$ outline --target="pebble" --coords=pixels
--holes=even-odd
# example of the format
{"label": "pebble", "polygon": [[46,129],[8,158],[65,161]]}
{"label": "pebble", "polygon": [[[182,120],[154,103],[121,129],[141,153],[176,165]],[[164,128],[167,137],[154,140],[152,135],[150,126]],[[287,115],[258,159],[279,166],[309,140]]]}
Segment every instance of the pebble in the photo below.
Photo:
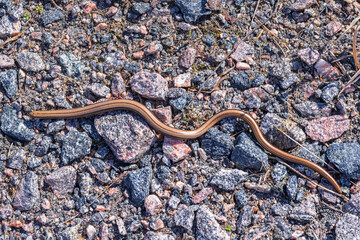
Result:
{"label": "pebble", "polygon": [[230,236],[226,233],[226,231],[222,229],[220,225],[216,220],[214,215],[208,207],[202,204],[196,214],[196,239],[200,239],[225,240],[230,240]]}
{"label": "pebble", "polygon": [[233,87],[243,91],[251,87],[251,80],[247,74],[245,73],[247,72],[241,72],[238,74],[234,75],[231,79],[231,83]]}
{"label": "pebble", "polygon": [[61,239],[74,240],[81,239],[81,233],[79,233],[80,224],[77,224],[77,225],[70,227],[68,227],[60,233],[58,234],[57,238]]}
{"label": "pebble", "polygon": [[287,89],[291,86],[293,85],[299,81],[299,79],[296,74],[292,73],[291,73],[286,76],[286,77],[279,79],[279,84],[281,88],[285,90],[286,89]]}
{"label": "pebble", "polygon": [[283,165],[279,163],[276,163],[274,168],[273,169],[271,173],[272,179],[273,179],[275,183],[280,182],[287,177],[288,173],[286,167]]}
{"label": "pebble", "polygon": [[246,107],[250,109],[260,109],[260,108],[262,104],[262,102],[260,98],[255,95],[251,95],[250,97],[246,99],[245,104]]}
{"label": "pebble", "polygon": [[13,154],[9,157],[6,163],[6,165],[8,168],[15,169],[21,169],[24,163],[26,156],[26,154],[24,150],[20,149],[21,150],[18,150]]}
{"label": "pebble", "polygon": [[177,87],[191,87],[191,73],[184,73],[179,75],[174,78],[174,86]]}
{"label": "pebble", "polygon": [[356,193],[358,194],[353,194],[348,202],[346,202],[343,206],[343,210],[345,213],[349,213],[358,216],[356,217],[360,217],[360,193]]}
{"label": "pebble", "polygon": [[127,235],[127,231],[125,225],[125,224],[122,218],[117,218],[116,221],[117,228],[119,233],[121,236],[125,236]]}
{"label": "pebble", "polygon": [[163,146],[162,148],[165,155],[171,160],[175,163],[181,160],[185,159],[185,157],[191,153],[191,148],[182,141],[184,140],[171,138],[167,137],[164,137],[164,141]]}
{"label": "pebble", "polygon": [[67,194],[68,193],[72,193],[74,189],[76,182],[76,173],[75,169],[71,166],[65,166],[56,170],[50,174],[45,178],[45,182],[50,185],[54,193],[58,196],[62,196]]}
{"label": "pebble", "polygon": [[331,109],[328,105],[323,103],[309,102],[300,102],[302,103],[293,104],[293,107],[299,112],[302,117],[306,118],[313,117],[313,118],[324,117],[330,116],[331,110]]}
{"label": "pebble", "polygon": [[55,9],[47,11],[45,11],[41,17],[41,21],[44,26],[48,26],[47,25],[61,20],[65,18],[64,12],[57,8],[55,8]]}
{"label": "pebble", "polygon": [[324,31],[327,36],[331,37],[333,36],[343,29],[343,25],[340,22],[336,21],[332,21],[330,22],[329,22],[326,26]]}
{"label": "pebble", "polygon": [[146,197],[144,202],[144,206],[146,210],[147,214],[151,215],[155,215],[161,211],[162,205],[162,204],[159,198],[155,195],[150,195]]}
{"label": "pebble", "polygon": [[179,58],[178,63],[180,67],[187,69],[191,67],[194,64],[196,55],[196,50],[192,48],[189,48],[185,50],[184,51],[180,57]]}
{"label": "pebble", "polygon": [[7,205],[1,205],[0,208],[0,219],[3,220],[7,219],[7,218],[13,214],[13,209],[11,205],[9,204],[5,204]]}
{"label": "pebble", "polygon": [[297,54],[298,54],[299,58],[308,65],[311,66],[315,64],[320,58],[320,53],[318,51],[311,48],[304,48],[306,49],[299,50]]}
{"label": "pebble", "polygon": [[174,215],[174,221],[176,226],[179,226],[184,228],[190,231],[192,229],[194,220],[195,218],[195,213],[193,209],[183,204],[180,204],[178,208]]}
{"label": "pebble", "polygon": [[48,151],[51,144],[52,144],[52,140],[51,136],[45,135],[42,139],[35,151],[35,153],[34,151],[35,156],[41,157],[45,155]]}
{"label": "pebble", "polygon": [[6,68],[13,67],[15,63],[13,58],[10,58],[9,56],[2,54],[0,54],[0,68]]}
{"label": "pebble", "polygon": [[297,176],[295,175],[291,175],[288,179],[286,185],[286,192],[289,197],[293,200],[295,200],[297,195],[298,189],[298,183]]}
{"label": "pebble", "polygon": [[236,228],[237,233],[240,233],[245,231],[247,227],[249,227],[251,224],[251,220],[254,213],[253,207],[247,205],[243,207],[239,216],[238,220],[236,224]]}
{"label": "pebble", "polygon": [[244,132],[238,136],[236,140],[236,144],[233,151],[231,155],[231,159],[235,164],[237,168],[250,168],[259,170],[264,169],[269,169],[268,157],[266,153],[253,141],[251,137],[250,137]]}
{"label": "pebble", "polygon": [[204,188],[198,192],[198,193],[193,196],[192,201],[194,204],[198,204],[205,200],[206,198],[207,200],[207,197],[213,193],[213,189],[211,187],[207,187],[205,188]]}
{"label": "pebble", "polygon": [[272,207],[272,211],[275,215],[280,216],[287,216],[289,213],[291,209],[291,206],[289,204],[277,203]]}
{"label": "pebble", "polygon": [[21,30],[21,22],[17,20],[16,20],[8,15],[4,15],[6,16],[1,17],[0,22],[0,38],[7,38],[18,34]]}
{"label": "pebble", "polygon": [[150,43],[146,51],[147,54],[151,54],[152,55],[160,53],[163,49],[163,48],[162,44],[158,41],[154,41]]}
{"label": "pebble", "polygon": [[65,75],[73,78],[80,77],[83,73],[84,67],[83,63],[82,63],[77,59],[75,55],[69,52],[64,52],[60,54],[59,53],[58,60],[62,68]]}
{"label": "pebble", "polygon": [[[328,160],[338,168],[341,173],[345,174],[345,176],[351,179],[360,179],[360,145],[356,142],[349,142],[347,143],[334,143],[330,145],[327,149],[326,154]],[[343,160],[346,159],[346,161]]]}
{"label": "pebble", "polygon": [[167,205],[168,203],[169,208],[173,209],[173,210],[177,209],[180,202],[180,199],[179,198],[175,196],[171,196],[169,199]]}
{"label": "pebble", "polygon": [[301,11],[309,8],[317,1],[311,0],[296,0],[292,5],[292,9],[296,11]]}
{"label": "pebble", "polygon": [[289,216],[289,218],[299,222],[302,223],[308,223],[314,221],[314,219],[317,213],[316,214],[316,209],[314,200],[314,196],[310,195],[309,195],[306,200],[298,204],[297,204],[293,207]]}
{"label": "pebble", "polygon": [[137,162],[139,157],[149,150],[156,138],[155,135],[146,122],[139,116],[135,114],[126,112],[117,111],[101,116],[95,117],[94,123],[97,131],[103,138],[119,161],[126,163],[133,163]]}
{"label": "pebble", "polygon": [[12,107],[8,105],[5,105],[2,110],[1,115],[1,129],[5,134],[15,138],[19,140],[25,141],[29,141],[33,139],[35,135],[35,133],[33,129],[32,128],[31,123],[18,118],[16,110]]}
{"label": "pebble", "polygon": [[229,156],[234,147],[233,143],[230,136],[229,135],[222,132],[215,128],[210,128],[207,132],[201,141],[201,148],[209,155],[214,159],[221,159]]}
{"label": "pebble", "polygon": [[90,85],[87,88],[92,94],[96,96],[101,98],[105,98],[110,96],[110,88],[106,86],[99,83],[94,83]]}
{"label": "pebble", "polygon": [[133,91],[146,98],[154,100],[165,100],[168,94],[168,85],[166,79],[163,78],[160,74],[156,73],[151,73],[146,71],[142,71],[132,76],[130,80],[131,88]]}
{"label": "pebble", "polygon": [[149,194],[150,190],[150,184],[152,177],[152,170],[149,166],[138,170],[132,171],[126,176],[125,180],[125,185],[130,193],[131,193],[131,199],[134,205],[134,206],[138,207],[142,205],[144,203],[145,199]]}
{"label": "pebble", "polygon": [[10,99],[14,98],[14,97],[18,90],[18,81],[17,72],[14,70],[9,70],[0,73],[0,84],[3,88],[4,89],[6,94]]}
{"label": "pebble", "polygon": [[227,169],[223,169],[216,173],[215,173],[210,182],[210,184],[211,184],[225,191],[233,191],[241,182],[245,181],[246,177],[248,173],[241,170],[235,169],[225,170]]}
{"label": "pebble", "polygon": [[148,231],[145,236],[144,240],[174,240],[176,239],[172,236],[168,234],[160,232],[154,233],[156,232]]}
{"label": "pebble", "polygon": [[89,240],[91,240],[95,239],[96,235],[96,228],[92,225],[88,225],[86,229],[86,233]]}
{"label": "pebble", "polygon": [[254,190],[258,192],[265,193],[270,193],[271,191],[271,187],[269,185],[265,184],[261,184],[250,182],[245,182],[244,185],[247,189]]}
{"label": "pebble", "polygon": [[71,129],[64,137],[64,138],[62,142],[61,155],[61,159],[64,165],[68,164],[74,160],[82,157],[85,156],[90,153],[92,142],[91,138],[84,132],[80,132],[75,129]]}
{"label": "pebble", "polygon": [[22,52],[19,53],[15,55],[15,59],[19,65],[21,69],[22,69],[26,71],[37,72],[39,72],[45,69],[45,65],[42,59],[39,55],[38,53],[22,51]]}
{"label": "pebble", "polygon": [[234,199],[237,205],[240,209],[244,207],[248,202],[249,198],[246,193],[244,189],[242,189],[238,191],[234,194]]}
{"label": "pebble", "polygon": [[46,133],[48,134],[53,135],[60,131],[65,129],[65,121],[63,120],[55,120],[57,121],[50,122],[47,127]]}
{"label": "pebble", "polygon": [[242,62],[237,62],[236,65],[236,69],[241,70],[248,70],[250,69],[250,65],[246,63]]}
{"label": "pebble", "polygon": [[322,91],[321,98],[324,102],[329,103],[337,96],[340,91],[340,83],[338,82],[333,82],[322,88]]}
{"label": "pebble", "polygon": [[172,116],[171,107],[169,106],[166,107],[154,109],[152,111],[156,116],[158,118],[164,123],[167,125],[171,125],[172,121]]}
{"label": "pebble", "polygon": [[334,67],[329,63],[322,59],[321,59],[315,64],[315,68],[318,74],[326,80],[333,80],[339,77],[340,76],[340,72],[339,71],[336,67]]}
{"label": "pebble", "polygon": [[33,208],[38,202],[40,198],[40,193],[39,188],[38,177],[34,172],[30,171],[28,171],[22,180],[16,192],[15,196],[13,200],[12,205],[15,209],[22,211],[27,211]]}
{"label": "pebble", "polygon": [[120,98],[122,94],[126,91],[126,87],[123,79],[120,73],[114,73],[113,77],[112,78],[111,91],[112,95],[118,98]]}
{"label": "pebble", "polygon": [[203,1],[201,0],[175,0],[175,3],[179,8],[183,15],[184,20],[188,23],[197,21],[201,16],[207,15],[211,14],[211,11],[205,9],[205,5]]}
{"label": "pebble", "polygon": [[249,59],[254,57],[254,48],[248,44],[241,40],[239,40],[238,44],[236,49],[230,56],[232,59],[238,62],[246,61]]}
{"label": "pebble", "polygon": [[158,218],[155,220],[150,222],[150,228],[155,231],[157,231],[164,228],[165,226],[163,221],[159,218]]}
{"label": "pebble", "polygon": [[339,220],[336,224],[335,232],[336,234],[336,238],[337,240],[360,239],[360,221],[359,217],[348,213],[345,213]]}
{"label": "pebble", "polygon": [[346,131],[350,129],[350,121],[347,116],[338,115],[334,115],[330,117],[324,117],[310,121],[305,129],[307,135],[312,139],[316,141],[325,142],[338,138]]}

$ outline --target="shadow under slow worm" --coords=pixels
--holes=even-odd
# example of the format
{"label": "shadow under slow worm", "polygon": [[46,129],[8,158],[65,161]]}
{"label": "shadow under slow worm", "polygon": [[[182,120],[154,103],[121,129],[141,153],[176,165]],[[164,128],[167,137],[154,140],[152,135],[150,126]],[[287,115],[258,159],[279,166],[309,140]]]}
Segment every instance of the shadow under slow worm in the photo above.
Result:
{"label": "shadow under slow worm", "polygon": [[306,159],[292,155],[281,150],[269,143],[263,135],[256,121],[247,113],[237,109],[225,110],[215,115],[201,126],[197,129],[191,131],[178,129],[170,127],[161,122],[150,110],[143,105],[135,101],[134,100],[119,100],[113,100],[102,102],[79,108],[60,110],[38,111],[33,111],[30,115],[36,118],[47,119],[65,119],[82,118],[117,110],[129,110],[135,112],[144,118],[148,124],[158,132],[164,135],[175,138],[184,139],[195,139],[202,135],[211,127],[224,118],[231,117],[237,117],[249,124],[257,140],[263,148],[278,157],[293,163],[305,166],[317,172],[329,181],[339,194],[342,194],[342,190],[336,181],[328,172],[318,165]]}

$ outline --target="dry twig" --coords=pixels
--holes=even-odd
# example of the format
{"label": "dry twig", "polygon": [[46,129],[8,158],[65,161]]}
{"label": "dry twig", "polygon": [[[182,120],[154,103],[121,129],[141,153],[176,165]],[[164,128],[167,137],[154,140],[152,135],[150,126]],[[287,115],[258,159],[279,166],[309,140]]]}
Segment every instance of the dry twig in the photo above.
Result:
{"label": "dry twig", "polygon": [[12,37],[8,39],[1,45],[0,49],[4,49],[5,45],[10,42],[14,41],[18,39],[24,35],[24,32],[21,32],[19,33],[13,37]]}
{"label": "dry twig", "polygon": [[357,39],[359,27],[358,25],[355,29],[354,36],[353,34],[352,48],[352,52],[354,61],[357,68],[358,69],[360,69],[360,64],[358,60],[357,53],[357,49],[356,47],[357,43]]}

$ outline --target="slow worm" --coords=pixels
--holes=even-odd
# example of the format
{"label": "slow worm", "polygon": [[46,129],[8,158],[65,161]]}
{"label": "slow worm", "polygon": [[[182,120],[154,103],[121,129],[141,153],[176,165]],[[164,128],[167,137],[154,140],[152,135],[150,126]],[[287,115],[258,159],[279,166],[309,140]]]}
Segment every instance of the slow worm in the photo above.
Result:
{"label": "slow worm", "polygon": [[240,110],[235,109],[222,111],[214,116],[197,129],[191,131],[178,129],[170,127],[161,122],[150,110],[143,105],[135,101],[129,100],[112,100],[110,101],[102,102],[79,108],[61,110],[39,111],[33,111],[30,115],[36,118],[49,119],[65,119],[82,118],[117,110],[129,110],[135,112],[144,118],[148,124],[158,132],[164,135],[175,138],[184,139],[194,139],[200,137],[211,127],[224,118],[231,117],[237,117],[249,124],[257,140],[263,148],[278,157],[293,163],[305,166],[317,172],[329,181],[339,194],[342,194],[342,190],[336,181],[328,172],[318,165],[310,161],[300,157],[289,154],[277,148],[267,141],[255,120],[248,114]]}

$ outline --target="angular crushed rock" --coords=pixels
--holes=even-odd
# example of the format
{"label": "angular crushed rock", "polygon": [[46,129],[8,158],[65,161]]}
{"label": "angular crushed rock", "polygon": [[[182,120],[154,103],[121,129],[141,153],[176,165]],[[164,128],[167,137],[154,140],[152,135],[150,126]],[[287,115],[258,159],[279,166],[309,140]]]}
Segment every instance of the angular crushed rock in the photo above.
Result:
{"label": "angular crushed rock", "polygon": [[6,166],[9,168],[16,169],[21,169],[24,163],[26,156],[26,154],[24,150],[20,149],[21,150],[18,150],[12,155],[8,158]]}
{"label": "angular crushed rock", "polygon": [[312,139],[316,141],[325,142],[335,139],[339,137],[346,131],[350,129],[350,121],[347,116],[337,115],[333,115],[335,116],[328,117],[324,117],[310,121],[305,129],[307,135]]}
{"label": "angular crushed rock", "polygon": [[171,235],[160,232],[154,232],[150,231],[146,233],[144,240],[174,240],[176,239],[172,236]]}
{"label": "angular crushed rock", "polygon": [[37,202],[39,201],[40,197],[39,185],[38,180],[38,176],[33,172],[29,171],[25,176],[25,177],[21,182],[16,193],[12,203],[13,207],[21,211],[26,211],[32,209]]}
{"label": "angular crushed rock", "polygon": [[56,195],[64,195],[68,193],[72,193],[76,183],[76,173],[75,169],[71,166],[65,166],[56,170],[49,175],[45,178],[45,182],[50,185],[53,191]]}
{"label": "angular crushed rock", "polygon": [[164,137],[164,141],[163,146],[162,148],[164,153],[168,158],[174,162],[177,162],[184,159],[187,155],[191,153],[191,148],[182,141],[184,140],[171,138],[167,137]]}
{"label": "angular crushed rock", "polygon": [[98,132],[106,142],[118,160],[127,163],[133,163],[137,162],[139,157],[149,150],[156,138],[155,135],[148,125],[141,117],[136,114],[122,111],[123,112],[112,112],[108,114],[96,117],[94,123]]}
{"label": "angular crushed rock", "polygon": [[299,112],[301,116],[305,118],[314,117],[314,118],[319,117],[325,117],[329,116],[331,112],[331,108],[326,104],[322,103],[310,102],[300,102],[302,103],[294,104],[293,103],[293,107]]}
{"label": "angular crushed rock", "polygon": [[237,232],[237,233],[241,233],[241,232],[245,231],[245,230],[249,225],[250,227],[252,216],[254,213],[253,207],[248,205],[247,205],[245,206],[244,206],[240,213],[239,218],[236,224]]}
{"label": "angular crushed rock", "polygon": [[241,168],[250,168],[259,170],[264,169],[269,169],[268,157],[264,150],[257,145],[244,131],[237,137],[236,142],[237,142],[231,155],[231,160],[235,163],[236,167]]}
{"label": "angular crushed rock", "polygon": [[207,206],[203,205],[202,204],[196,214],[196,239],[201,239],[206,240],[204,239],[221,240],[230,240],[230,236],[226,233],[226,231],[222,229],[220,225],[216,220],[214,215]]}
{"label": "angular crushed rock", "polygon": [[22,69],[26,71],[39,72],[45,69],[45,65],[42,59],[37,53],[23,51],[17,54],[16,54],[15,58],[18,63]]}
{"label": "angular crushed rock", "polygon": [[131,195],[131,199],[134,205],[137,207],[141,206],[144,202],[146,197],[149,195],[150,189],[150,184],[152,177],[152,170],[150,167],[146,167],[141,169],[130,172],[126,177],[124,181],[127,188]]}
{"label": "angular crushed rock", "polygon": [[25,121],[22,119],[18,119],[17,113],[15,109],[8,105],[5,105],[1,113],[1,129],[5,134],[15,138],[19,140],[25,141],[29,141],[33,139],[35,135],[35,133],[30,122]]}
{"label": "angular crushed rock", "polygon": [[185,50],[179,58],[179,66],[187,69],[191,67],[193,64],[195,60],[196,54],[196,50],[192,48],[189,48]]}
{"label": "angular crushed rock", "polygon": [[248,44],[241,40],[239,40],[236,50],[230,55],[231,58],[238,62],[245,61],[249,59],[254,57],[254,48]]}
{"label": "angular crushed rock", "polygon": [[1,85],[4,89],[7,96],[11,99],[13,98],[18,90],[18,84],[17,71],[13,70],[9,70],[0,73],[0,87]]}
{"label": "angular crushed rock", "polygon": [[311,194],[310,196],[308,196],[306,200],[298,204],[293,207],[291,212],[289,216],[289,218],[297,221],[301,223],[307,223],[313,221],[314,221],[316,214],[316,208],[314,200],[315,196],[314,198]]}
{"label": "angular crushed rock", "polygon": [[210,182],[210,184],[211,184],[223,190],[227,191],[231,191],[235,189],[243,180],[244,182],[248,173],[241,170],[235,169],[225,170],[227,169],[222,169],[213,176]]}
{"label": "angular crushed rock", "polygon": [[8,15],[4,15],[0,20],[0,38],[5,38],[13,36],[21,32],[21,22],[16,20]]}
{"label": "angular crushed rock", "polygon": [[0,54],[0,68],[6,68],[14,66],[15,62],[13,58],[10,58],[10,57],[6,55]]}
{"label": "angular crushed rock", "polygon": [[337,240],[347,240],[351,239],[358,240],[360,239],[360,221],[359,217],[356,216],[348,213],[345,213],[339,220],[336,225],[335,231]]}
{"label": "angular crushed rock", "polygon": [[353,214],[359,217],[360,217],[360,193],[358,193],[351,196],[350,200],[343,205],[343,210],[344,212]]}
{"label": "angular crushed rock", "polygon": [[84,132],[80,132],[75,129],[72,128],[65,136],[62,143],[61,156],[62,163],[66,165],[76,159],[84,156],[90,153],[92,142],[91,138]]}
{"label": "angular crushed rock", "polygon": [[183,14],[183,16],[186,22],[193,22],[197,20],[202,16],[211,14],[211,11],[209,11],[205,9],[205,5],[206,1],[202,0],[175,0],[175,3],[179,8]]}
{"label": "angular crushed rock", "polygon": [[292,138],[301,143],[305,141],[306,136],[303,130],[294,122],[288,119],[281,118],[277,114],[273,113],[269,113],[264,116],[261,122],[260,128],[263,134],[265,135],[266,139],[277,147],[283,149],[289,149],[297,146],[297,144],[282,133],[280,130],[284,131],[288,135]]}
{"label": "angular crushed rock", "polygon": [[234,147],[233,142],[228,134],[226,134],[215,128],[212,128],[207,131],[201,142],[201,146],[205,151],[205,152],[209,155],[214,159],[221,159],[229,156]]}
{"label": "angular crushed rock", "polygon": [[326,155],[329,161],[337,167],[341,173],[345,174],[346,177],[354,179],[360,179],[360,147],[359,143],[355,142],[350,142],[348,143],[335,143],[330,145],[326,151]]}
{"label": "angular crushed rock", "polygon": [[299,49],[298,54],[299,58],[308,65],[310,66],[314,64],[318,61],[320,57],[320,53],[317,51],[311,48],[308,48],[300,50]]}
{"label": "angular crushed rock", "polygon": [[81,77],[81,76],[83,73],[84,67],[83,63],[82,63],[77,59],[75,55],[69,52],[64,52],[60,54],[59,53],[58,60],[63,69],[65,75],[69,76],[70,77]]}
{"label": "angular crushed rock", "polygon": [[174,215],[174,221],[176,225],[184,228],[188,230],[191,230],[193,226],[193,223],[195,218],[195,214],[193,209],[183,204],[181,204],[178,208]]}
{"label": "angular crushed rock", "polygon": [[41,21],[43,24],[45,26],[51,23],[53,23],[61,20],[65,18],[64,12],[57,8],[55,8],[55,9],[47,11],[45,11],[41,17]]}
{"label": "angular crushed rock", "polygon": [[142,71],[132,76],[130,80],[131,88],[133,91],[146,98],[156,100],[165,100],[168,94],[168,85],[167,80],[163,78],[160,74],[156,73],[152,73],[147,71]]}

